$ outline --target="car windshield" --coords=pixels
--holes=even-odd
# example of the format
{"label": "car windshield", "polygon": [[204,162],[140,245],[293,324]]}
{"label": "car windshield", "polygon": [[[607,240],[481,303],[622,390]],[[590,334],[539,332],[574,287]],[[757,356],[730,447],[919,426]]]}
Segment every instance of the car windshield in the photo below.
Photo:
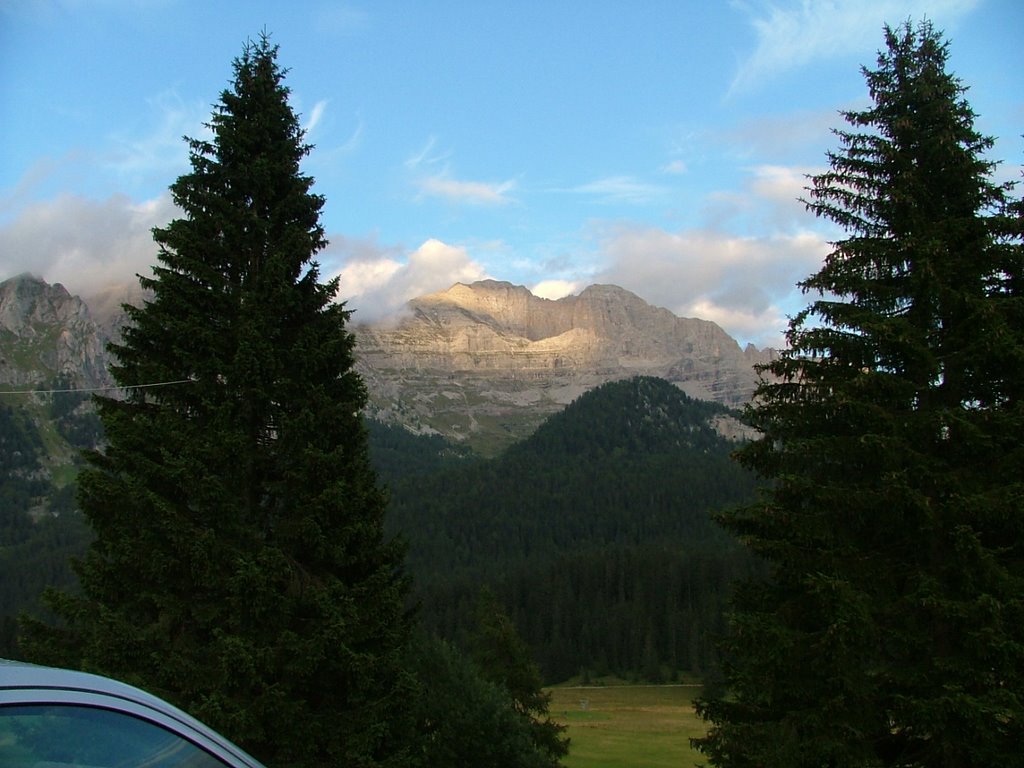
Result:
{"label": "car windshield", "polygon": [[181,736],[153,723],[126,713],[101,708],[76,705],[19,705],[0,707],[0,765],[13,768],[170,768],[223,768],[226,764]]}

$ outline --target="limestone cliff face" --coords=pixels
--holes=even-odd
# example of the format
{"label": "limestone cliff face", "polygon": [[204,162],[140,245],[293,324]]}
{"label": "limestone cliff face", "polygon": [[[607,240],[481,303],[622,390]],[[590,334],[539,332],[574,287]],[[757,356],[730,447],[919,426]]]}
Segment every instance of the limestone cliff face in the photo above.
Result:
{"label": "limestone cliff face", "polygon": [[22,275],[0,283],[0,382],[13,387],[48,386],[56,376],[63,376],[70,385],[83,388],[105,386],[111,382],[108,372],[109,358],[106,348],[107,336],[94,322],[86,305],[80,298],[73,296],[60,284],[49,285],[40,279],[29,275]]}
{"label": "limestone cliff face", "polygon": [[496,421],[509,427],[523,418],[534,424],[590,388],[607,381],[641,374],[659,376],[675,383],[692,396],[737,405],[750,399],[756,384],[754,364],[768,359],[769,353],[741,347],[718,326],[708,321],[678,317],[666,309],[655,307],[622,288],[609,285],[592,285],[579,294],[554,301],[533,296],[525,287],[494,281],[484,281],[413,299],[399,323],[355,327],[360,371],[369,383],[375,408],[380,416],[459,436],[469,437]]}
{"label": "limestone cliff face", "polygon": [[535,379],[569,377],[599,373],[610,377],[643,373],[671,379],[705,398],[734,404],[748,400],[756,383],[752,364],[768,357],[750,348],[745,351],[716,324],[704,320],[680,318],[665,309],[651,306],[630,292],[612,285],[592,285],[579,294],[554,301],[533,296],[525,287],[494,281],[482,281],[471,285],[457,284],[448,290],[414,299],[409,304],[410,314],[394,325],[359,326],[356,330],[360,358],[365,367],[376,370],[411,370],[477,374],[499,378],[521,375]]}

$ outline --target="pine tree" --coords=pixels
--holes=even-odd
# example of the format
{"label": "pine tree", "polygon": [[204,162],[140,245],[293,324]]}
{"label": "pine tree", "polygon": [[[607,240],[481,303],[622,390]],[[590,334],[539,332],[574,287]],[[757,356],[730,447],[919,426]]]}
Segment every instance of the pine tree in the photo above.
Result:
{"label": "pine tree", "polygon": [[486,680],[475,665],[456,648],[431,635],[421,635],[411,644],[408,664],[420,684],[412,700],[418,747],[409,763],[412,768],[549,768],[559,763],[537,742],[531,721],[523,717],[510,703],[509,694],[503,685]]}
{"label": "pine tree", "polygon": [[82,593],[50,595],[62,627],[28,623],[27,640],[36,657],[110,674],[168,697],[272,765],[377,765],[387,761],[406,683],[401,667],[408,627],[401,548],[382,534],[386,498],[369,463],[366,432],[359,413],[367,400],[364,384],[353,368],[353,337],[346,327],[350,312],[334,301],[338,279],[321,283],[315,255],[326,243],[319,217],[324,199],[312,192],[313,179],[300,173],[300,161],[311,151],[291,107],[275,47],[264,34],[234,61],[234,77],[208,123],[211,139],[189,139],[191,169],[170,187],[183,216],[154,231],[160,264],[140,282],[150,296],[141,307],[126,307],[130,320],[118,345],[113,375],[127,397],[97,401],[109,443],[81,476],[79,501],[98,538],[78,567]]}
{"label": "pine tree", "polygon": [[700,700],[698,709],[712,727],[696,744],[717,766],[1020,766],[1024,729],[1024,416],[1024,326],[1021,322],[1021,232],[1006,213],[1010,190],[991,181],[994,164],[984,157],[994,142],[976,132],[963,85],[946,71],[948,46],[930,24],[908,25],[887,31],[877,70],[864,70],[873,106],[843,113],[850,130],[836,131],[841,149],[829,155],[830,170],[812,178],[808,207],[845,230],[820,270],[801,285],[817,298],[790,323],[787,352],[769,365],[747,416],[761,437],[740,452],[739,461],[773,482],[756,504],[722,514],[722,521],[769,564],[770,577],[743,585],[734,602],[730,634],[722,643],[727,693]]}
{"label": "pine tree", "polygon": [[509,696],[516,714],[526,722],[530,738],[537,751],[545,757],[547,765],[556,766],[569,751],[569,739],[564,736],[565,726],[552,721],[549,716],[550,694],[543,690],[540,670],[514,624],[492,591],[485,587],[480,594],[477,606],[477,628],[472,640],[472,658],[485,681],[501,687]]}

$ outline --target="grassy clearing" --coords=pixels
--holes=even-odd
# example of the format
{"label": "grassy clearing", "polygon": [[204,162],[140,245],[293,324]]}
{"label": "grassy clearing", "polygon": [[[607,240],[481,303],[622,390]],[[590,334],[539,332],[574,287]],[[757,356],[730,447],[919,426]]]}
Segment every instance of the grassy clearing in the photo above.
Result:
{"label": "grassy clearing", "polygon": [[618,685],[585,687],[562,686],[549,689],[552,695],[549,711],[553,719],[568,726],[567,734],[571,739],[570,755],[563,761],[566,768],[689,768],[699,765],[704,758],[690,747],[689,738],[705,734],[706,726],[695,714],[691,701],[701,692],[699,686],[647,686]]}

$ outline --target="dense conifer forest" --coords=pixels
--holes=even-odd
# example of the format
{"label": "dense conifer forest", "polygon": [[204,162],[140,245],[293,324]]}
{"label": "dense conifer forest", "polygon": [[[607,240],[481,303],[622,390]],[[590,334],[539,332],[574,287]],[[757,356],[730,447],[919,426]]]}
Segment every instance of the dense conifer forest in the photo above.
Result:
{"label": "dense conifer forest", "polygon": [[[81,407],[88,395],[56,391],[46,404],[0,403],[0,655],[17,655],[16,635],[17,615],[24,610],[38,610],[38,597],[46,586],[66,587],[75,583],[69,560],[84,550],[90,536],[89,528],[75,507],[75,482],[69,477],[54,477],[43,468],[55,442],[75,451],[91,447],[99,440],[103,430],[94,411]],[[53,389],[67,389],[68,380],[59,378],[50,383]],[[71,473],[80,461],[71,461]]]}
{"label": "dense conifer forest", "polygon": [[651,377],[605,384],[583,396],[543,424],[536,433],[495,460],[460,458],[433,442],[436,465],[428,472],[395,476],[383,465],[382,474],[392,490],[389,525],[409,540],[408,561],[424,623],[448,639],[459,640],[471,625],[471,611],[481,584],[490,585],[501,598],[537,658],[548,681],[558,681],[579,673],[638,675],[655,681],[683,670],[706,671],[714,662],[712,638],[720,630],[723,601],[730,580],[753,569],[753,562],[710,518],[711,511],[749,499],[754,489],[753,476],[730,461],[736,443],[726,440],[710,424],[728,412],[720,405],[691,399],[670,383]]}
{"label": "dense conifer forest", "polygon": [[[689,398],[668,382],[647,378],[608,384],[589,393],[546,422],[534,435],[496,459],[484,460],[437,435],[414,435],[400,426],[368,421],[374,465],[391,496],[387,527],[408,541],[407,565],[414,580],[414,598],[424,624],[452,642],[466,642],[482,583],[491,585],[529,645],[548,682],[581,673],[597,675],[613,672],[658,681],[685,669],[705,673],[713,663],[712,639],[721,628],[722,605],[728,581],[751,570],[751,561],[709,517],[710,511],[750,498],[754,479],[728,458],[736,446],[709,427],[709,420],[727,413],[722,406]],[[3,619],[0,654],[15,655],[16,615],[22,610],[38,610],[38,596],[46,585],[65,587],[75,583],[68,559],[84,551],[90,531],[74,508],[73,484],[58,489],[37,474],[43,443],[38,424],[24,409],[4,405],[0,460],[4,469],[0,530],[0,610]],[[63,512],[36,520],[29,511],[47,495]]]}

